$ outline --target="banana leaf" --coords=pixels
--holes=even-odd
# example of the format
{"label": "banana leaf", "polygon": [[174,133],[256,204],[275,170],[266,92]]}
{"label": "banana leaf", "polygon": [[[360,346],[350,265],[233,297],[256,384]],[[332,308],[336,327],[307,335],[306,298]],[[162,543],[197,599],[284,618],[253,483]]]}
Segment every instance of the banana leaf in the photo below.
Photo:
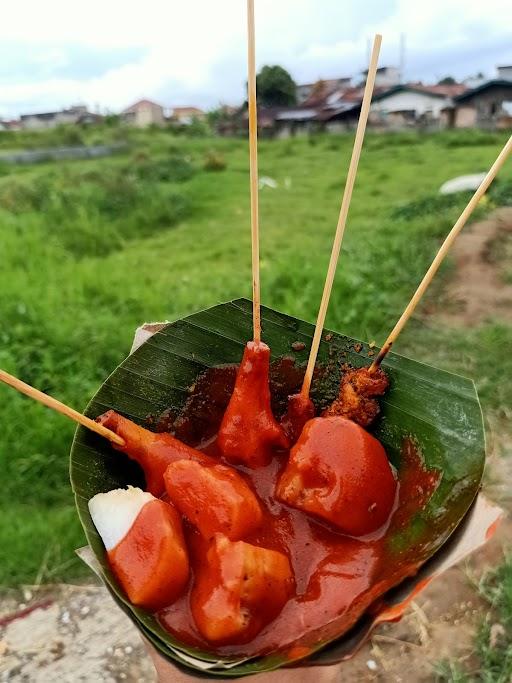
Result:
{"label": "banana leaf", "polygon": [[[479,489],[485,460],[485,443],[482,413],[473,381],[390,352],[384,364],[392,385],[381,403],[382,413],[373,433],[383,444],[395,467],[400,468],[404,439],[413,439],[423,457],[426,467],[441,473],[440,483],[427,504],[417,512],[407,526],[394,533],[389,543],[397,556],[411,551],[421,564],[432,557],[450,537],[468,511]],[[187,399],[189,388],[206,368],[239,362],[246,342],[252,335],[252,306],[250,300],[240,299],[209,308],[169,324],[152,336],[120,365],[103,384],[84,411],[92,419],[110,408],[147,427],[148,415],[158,415],[169,409],[179,411]],[[252,659],[226,658],[181,643],[161,627],[153,615],[130,604],[117,584],[108,566],[103,545],[89,515],[87,501],[97,493],[129,485],[142,485],[139,468],[110,448],[109,442],[78,426],[71,451],[70,474],[78,511],[87,539],[99,565],[98,570],[115,600],[163,656],[198,675],[236,677],[271,670],[291,663],[290,654],[277,653]],[[314,378],[312,396],[317,406],[327,405],[336,395],[344,362],[356,367],[368,365],[373,352],[368,345],[346,336],[326,330],[319,352],[318,367],[329,369]],[[262,311],[263,339],[270,345],[273,360],[291,356],[300,366],[305,364],[314,328],[311,324],[264,307]],[[331,663],[337,644],[344,640],[336,632],[336,623],[331,623],[319,637],[308,659],[322,664],[324,652]]]}

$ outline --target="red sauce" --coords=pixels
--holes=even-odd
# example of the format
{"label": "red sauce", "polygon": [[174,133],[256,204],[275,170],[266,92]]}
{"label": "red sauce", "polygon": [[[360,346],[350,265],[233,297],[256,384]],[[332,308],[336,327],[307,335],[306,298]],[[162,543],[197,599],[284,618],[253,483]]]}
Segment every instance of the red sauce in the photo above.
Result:
{"label": "red sauce", "polygon": [[[401,462],[406,464],[398,473],[399,486],[395,506],[390,519],[374,534],[356,539],[336,531],[331,527],[279,502],[275,497],[276,484],[286,464],[288,454],[283,452],[275,454],[268,465],[252,469],[241,465],[236,468],[256,493],[261,503],[264,523],[243,541],[281,552],[288,557],[293,570],[295,581],[294,593],[274,620],[262,629],[250,642],[238,645],[214,646],[201,637],[194,623],[189,604],[192,580],[187,592],[173,604],[157,613],[162,625],[177,638],[187,644],[228,656],[253,656],[279,650],[293,658],[297,652],[309,652],[318,642],[332,638],[349,629],[361,615],[379,596],[406,577],[414,574],[424,559],[413,552],[390,556],[389,540],[392,533],[406,524],[433,493],[440,479],[439,473],[426,470],[419,453],[412,440],[405,440]],[[216,433],[230,394],[225,385],[233,386],[234,372],[231,368],[216,368],[199,379],[183,413],[175,424],[175,434],[214,458],[222,459],[215,438],[203,439]],[[192,569],[204,560],[204,542],[195,528],[185,524],[185,535],[188,544]],[[271,398],[285,410],[287,396],[298,388],[290,388],[290,381],[275,381],[280,369],[276,366],[273,373],[274,386],[278,395]],[[193,411],[198,402],[207,406],[210,400],[214,408],[209,419],[203,412],[199,421],[195,421]],[[290,375],[290,368],[285,364],[286,373]]]}

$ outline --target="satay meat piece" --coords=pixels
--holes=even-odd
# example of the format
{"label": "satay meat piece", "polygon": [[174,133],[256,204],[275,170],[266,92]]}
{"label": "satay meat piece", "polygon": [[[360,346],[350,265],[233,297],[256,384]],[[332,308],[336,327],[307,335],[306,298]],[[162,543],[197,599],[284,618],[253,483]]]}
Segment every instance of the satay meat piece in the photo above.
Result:
{"label": "satay meat piece", "polygon": [[383,395],[389,386],[389,380],[385,372],[379,367],[370,373],[368,367],[347,370],[342,378],[338,396],[330,406],[323,412],[323,416],[340,416],[352,420],[363,427],[367,427],[376,418],[380,411],[380,407],[376,397]]}
{"label": "satay meat piece", "polygon": [[378,530],[388,519],[394,504],[397,484],[385,451],[380,442],[352,420],[337,416],[315,418],[307,422],[298,441],[291,450],[288,463],[278,482],[276,494],[280,501],[328,522],[347,534],[354,536],[362,536]]}
{"label": "satay meat piece", "polygon": [[170,464],[179,460],[187,459],[206,464],[212,464],[216,461],[197,450],[183,443],[168,433],[154,433],[140,426],[112,410],[108,411],[95,420],[110,429],[123,438],[125,442],[124,447],[112,443],[112,447],[125,453],[142,467],[146,482],[146,490],[156,497],[160,497],[165,491],[164,474]]}
{"label": "satay meat piece", "polygon": [[223,455],[229,462],[243,464],[253,468],[269,464],[276,450],[289,448],[289,442],[283,430],[272,414],[269,383],[270,349],[264,342],[247,342],[237,375],[234,390],[222,420],[218,435],[218,444]]}
{"label": "satay meat piece", "polygon": [[307,421],[311,419],[315,416],[315,407],[312,401],[308,396],[304,396],[300,393],[288,396],[288,400],[287,409],[281,420],[281,426],[289,439],[290,445],[295,444],[299,437]]}
{"label": "satay meat piece", "polygon": [[281,552],[260,547],[241,541],[233,542],[221,534],[217,534],[208,549],[205,558],[195,569],[195,580],[190,599],[191,610],[198,630],[209,641],[216,644],[243,643],[252,640],[263,627],[278,615],[294,591],[294,579],[288,558]]}
{"label": "satay meat piece", "polygon": [[197,527],[204,538],[210,539],[217,533],[222,533],[231,540],[238,540],[256,530],[262,521],[262,511],[256,495],[238,472],[231,468],[221,464],[205,465],[192,460],[181,460],[169,465],[164,476],[166,488],[169,497],[181,514]]}

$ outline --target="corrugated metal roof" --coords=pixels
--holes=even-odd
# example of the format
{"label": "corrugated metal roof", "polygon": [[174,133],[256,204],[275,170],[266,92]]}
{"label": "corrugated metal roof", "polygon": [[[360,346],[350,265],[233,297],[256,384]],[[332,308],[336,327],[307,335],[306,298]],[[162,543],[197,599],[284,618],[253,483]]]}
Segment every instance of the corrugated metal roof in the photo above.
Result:
{"label": "corrugated metal roof", "polygon": [[309,120],[314,118],[318,114],[317,109],[307,108],[309,109],[295,109],[279,111],[274,118],[277,120]]}

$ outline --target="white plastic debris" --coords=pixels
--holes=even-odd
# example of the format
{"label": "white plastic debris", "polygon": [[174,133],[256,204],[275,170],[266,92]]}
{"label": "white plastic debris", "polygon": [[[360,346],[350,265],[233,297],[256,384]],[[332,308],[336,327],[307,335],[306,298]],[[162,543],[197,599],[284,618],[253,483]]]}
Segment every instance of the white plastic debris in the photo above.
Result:
{"label": "white plastic debris", "polygon": [[264,187],[268,187],[272,189],[276,189],[278,186],[278,184],[276,180],[270,177],[265,176],[261,176],[259,179],[259,189],[263,189]]}
{"label": "white plastic debris", "polygon": [[450,194],[463,191],[475,191],[479,186],[485,177],[487,173],[479,173],[477,174],[461,176],[446,181],[439,189],[440,194]]}

